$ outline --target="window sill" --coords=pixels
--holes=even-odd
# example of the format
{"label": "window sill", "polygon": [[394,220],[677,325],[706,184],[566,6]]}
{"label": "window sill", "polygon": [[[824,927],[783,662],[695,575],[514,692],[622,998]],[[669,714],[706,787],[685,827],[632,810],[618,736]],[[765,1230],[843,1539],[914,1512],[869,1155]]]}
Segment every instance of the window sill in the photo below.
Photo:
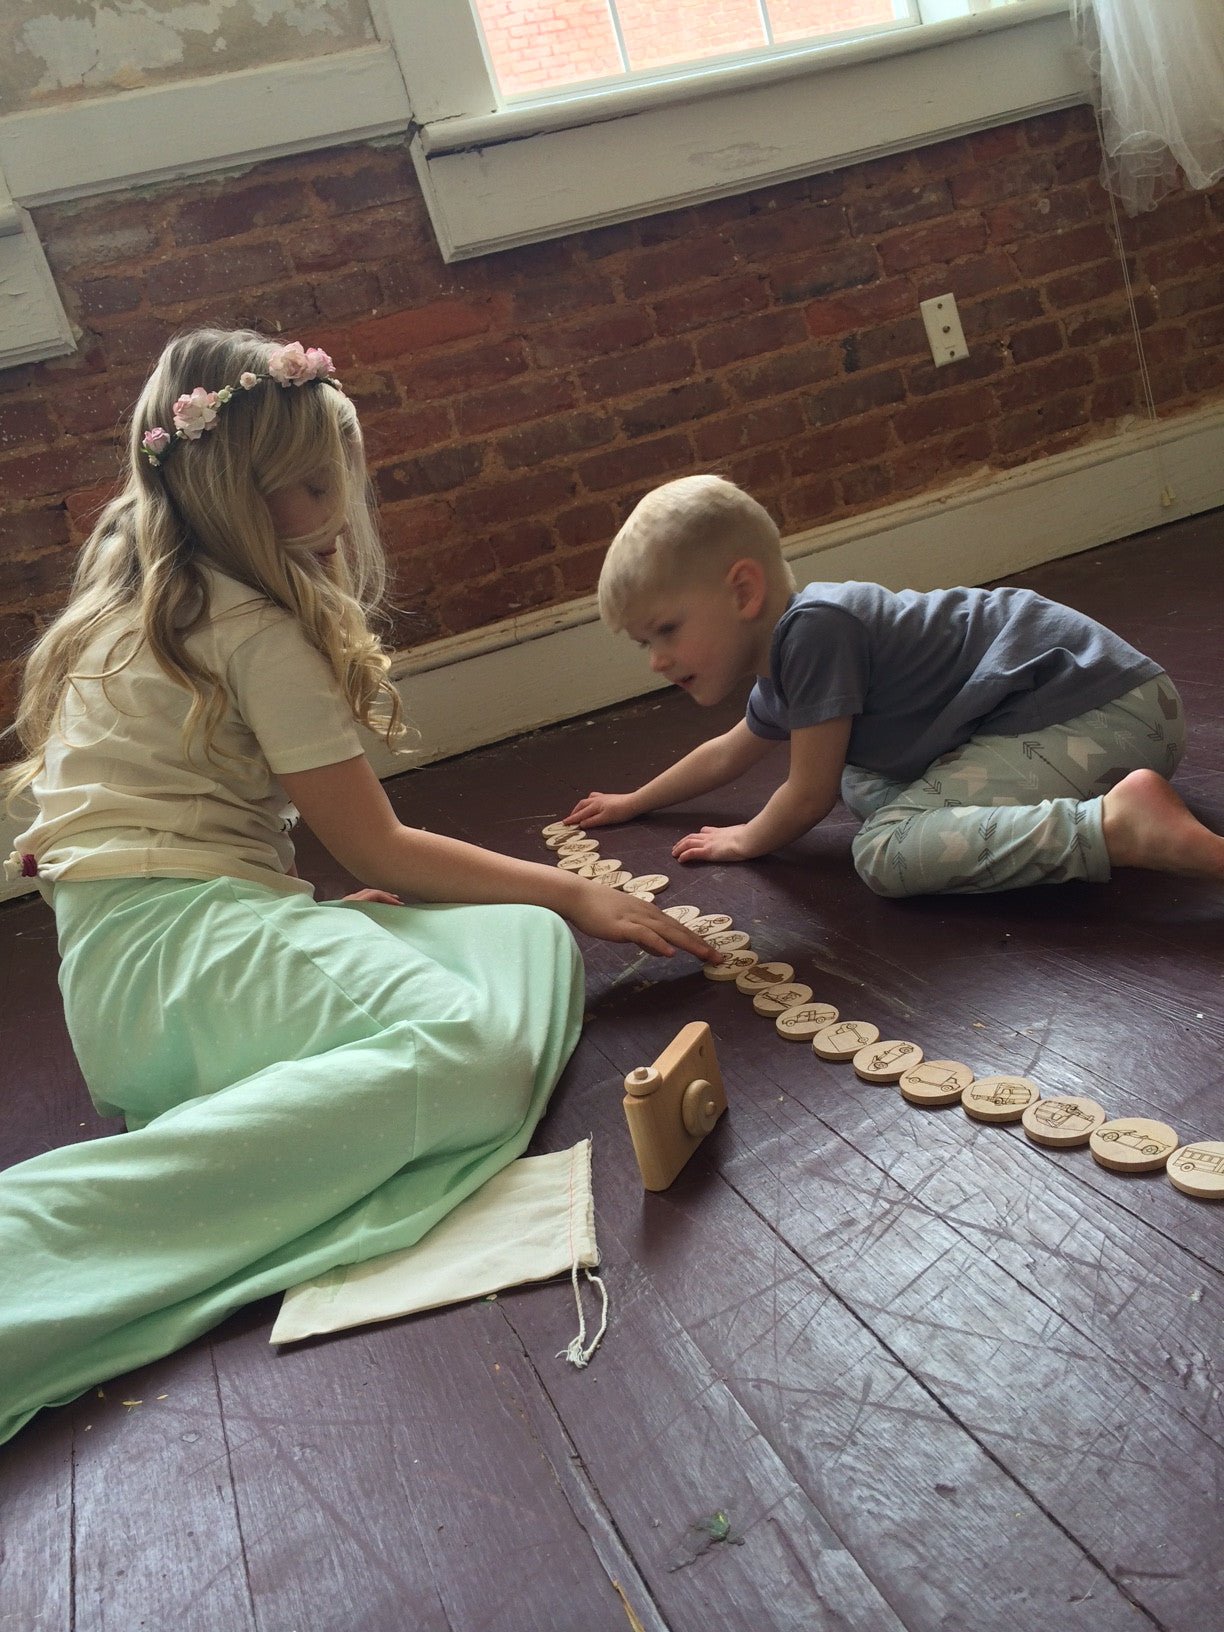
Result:
{"label": "window sill", "polygon": [[1064,0],[1034,0],[1024,6],[774,62],[678,82],[424,124],[413,133],[413,155],[444,257],[457,260],[727,195],[870,159],[1089,100],[1087,82]]}

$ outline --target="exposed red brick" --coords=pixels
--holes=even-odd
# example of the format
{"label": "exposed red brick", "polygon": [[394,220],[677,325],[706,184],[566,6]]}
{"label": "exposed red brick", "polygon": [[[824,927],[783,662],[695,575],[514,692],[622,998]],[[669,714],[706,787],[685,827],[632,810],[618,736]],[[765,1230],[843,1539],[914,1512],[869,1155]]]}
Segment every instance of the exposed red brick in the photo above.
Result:
{"label": "exposed red brick", "polygon": [[259,242],[227,244],[224,248],[193,255],[184,255],[154,263],[146,273],[146,289],[149,300],[155,303],[175,303],[228,292],[254,284],[265,284],[288,279],[290,267],[282,247],[274,239]]}
{"label": "exposed red brick", "polygon": [[628,258],[620,275],[625,298],[637,300],[671,288],[720,276],[733,268],[737,257],[732,247],[720,235],[709,233],[638,253]]}
{"label": "exposed red brick", "polygon": [[577,473],[584,485],[594,493],[617,487],[625,487],[656,479],[668,479],[687,470],[695,459],[691,443],[685,436],[673,435],[652,441],[636,443],[626,447],[616,448],[582,461],[577,466]]}
{"label": "exposed red brick", "polygon": [[517,325],[551,324],[564,317],[583,314],[595,308],[614,304],[616,297],[615,287],[605,273],[592,266],[578,272],[549,279],[540,279],[514,292],[511,321]]}
{"label": "exposed red brick", "polygon": [[448,501],[437,498],[427,498],[408,504],[385,505],[380,513],[380,530],[388,553],[396,562],[396,573],[416,592],[425,590],[432,583],[434,569],[429,564],[429,554],[447,539],[453,516],[452,506]]}
{"label": "exposed red brick", "polygon": [[1053,160],[1045,153],[1025,153],[1002,162],[978,166],[965,166],[950,178],[952,197],[958,208],[972,208],[1024,193],[1047,191],[1052,184],[1054,176]]}
{"label": "exposed red brick", "polygon": [[627,437],[636,438],[658,432],[680,424],[687,424],[716,412],[726,404],[726,395],[721,385],[712,380],[702,380],[680,386],[635,404],[619,414],[620,423]]}
{"label": "exposed red brick", "polygon": [[594,401],[602,402],[654,386],[689,379],[695,367],[695,353],[691,342],[676,339],[606,357],[578,372],[577,379],[584,396]]}
{"label": "exposed red brick", "polygon": [[716,370],[729,364],[802,344],[807,339],[807,329],[800,312],[791,309],[763,313],[728,321],[698,338],[696,342],[697,360],[702,367]]}
{"label": "exposed red brick", "polygon": [[835,244],[845,237],[847,229],[845,210],[839,205],[806,206],[771,214],[759,211],[730,229],[727,235],[736,254],[744,260],[751,262]]}
{"label": "exposed red brick", "polygon": [[660,335],[676,334],[721,323],[725,320],[761,310],[770,303],[770,290],[760,270],[737,277],[729,277],[655,302],[651,307],[655,328]]}
{"label": "exposed red brick", "polygon": [[390,502],[460,488],[479,474],[484,462],[483,449],[467,445],[442,448],[408,460],[386,466],[377,471],[375,483],[381,501]]}
{"label": "exposed red brick", "polygon": [[1044,400],[1040,405],[1015,414],[1005,415],[995,422],[995,444],[1001,452],[1014,451],[1039,440],[1052,432],[1084,424],[1088,416],[1088,393],[1079,390],[1060,398]]}
{"label": "exposed red brick", "polygon": [[[1116,374],[1138,371],[1139,365],[1138,349],[1132,335],[1099,346],[1095,351],[1093,359],[1098,376],[1103,379]],[[1152,330],[1142,338],[1144,354],[1149,366],[1176,360],[1185,355],[1189,344],[1187,333],[1181,329]]]}
{"label": "exposed red brick", "polygon": [[1009,200],[983,212],[991,241],[1013,242],[1017,239],[1059,231],[1080,225],[1094,215],[1097,201],[1085,183]]}
{"label": "exposed red brick", "polygon": [[979,342],[971,347],[969,358],[936,369],[932,361],[915,365],[908,370],[905,379],[906,390],[910,398],[917,399],[960,389],[973,382],[994,377],[1002,373],[1009,359],[1006,349],[997,342]]}
{"label": "exposed red brick", "polygon": [[531,354],[538,365],[547,368],[586,363],[593,357],[606,357],[643,345],[652,338],[652,327],[646,312],[636,307],[623,307],[601,312],[591,319],[559,329],[547,329],[532,333],[530,341]]}
{"label": "exposed red brick", "polygon": [[1119,262],[1115,259],[1088,266],[1051,280],[1043,286],[1041,293],[1047,307],[1054,312],[1081,306],[1121,291],[1123,287],[1123,277]]}
{"label": "exposed red brick", "polygon": [[892,445],[893,438],[890,420],[883,416],[806,434],[792,445],[790,452],[791,468],[797,476],[833,470],[875,459]]}
{"label": "exposed red brick", "polygon": [[692,434],[695,451],[701,460],[716,460],[761,444],[782,441],[802,434],[805,428],[804,414],[797,400],[789,399],[741,412],[695,427]]}
{"label": "exposed red brick", "polygon": [[815,427],[825,426],[891,403],[904,401],[905,389],[903,378],[898,370],[887,370],[876,374],[855,376],[841,383],[830,385],[805,395],[804,402],[809,423]]}
{"label": "exposed red brick", "polygon": [[381,287],[375,273],[365,270],[356,270],[332,279],[315,282],[310,290],[318,314],[328,320],[372,313],[381,301]]}
{"label": "exposed red brick", "polygon": [[901,273],[932,264],[953,262],[963,257],[979,253],[986,245],[986,228],[979,216],[954,217],[897,232],[883,239],[878,246],[880,261],[886,273]]}
{"label": "exposed red brick", "polygon": [[877,463],[848,471],[839,477],[837,484],[844,507],[851,509],[872,505],[890,495],[894,490],[893,474],[890,466],[885,463]]}
{"label": "exposed red brick", "polygon": [[1034,402],[1039,402],[1077,386],[1085,386],[1092,382],[1093,374],[1091,362],[1085,354],[1077,351],[1064,353],[1014,371],[997,382],[994,388],[999,408],[1006,412]]}
{"label": "exposed red brick", "polygon": [[549,604],[556,594],[557,580],[552,565],[522,568],[504,573],[491,582],[458,588],[442,595],[439,600],[439,613],[444,630],[456,633],[501,620],[534,607]]}
{"label": "exposed red brick", "polygon": [[397,408],[389,412],[362,412],[362,429],[367,459],[376,465],[395,459],[410,451],[439,445],[449,440],[455,431],[449,409],[437,404],[424,404],[409,408]]}
{"label": "exposed red brick", "polygon": [[482,389],[525,374],[530,367],[525,346],[519,338],[500,338],[464,348],[451,347],[440,353],[418,353],[407,358],[400,364],[398,373],[404,381],[407,395],[412,400],[448,397]]}
{"label": "exposed red brick", "polygon": [[907,450],[890,461],[895,492],[902,493],[928,488],[934,483],[944,484],[958,478],[966,468],[980,466],[990,459],[993,448],[991,429],[985,424],[963,430],[957,435],[937,443],[930,443]]}
{"label": "exposed red brick", "polygon": [[1147,280],[1159,284],[1179,279],[1192,272],[1216,270],[1224,260],[1224,231],[1188,238],[1147,252],[1143,258],[1143,273]]}
{"label": "exposed red brick", "polygon": [[751,365],[728,371],[725,380],[736,397],[749,402],[803,388],[830,378],[838,372],[839,360],[835,347],[806,344]]}
{"label": "exposed red brick", "polygon": [[876,282],[852,294],[845,294],[815,302],[806,309],[805,317],[812,334],[818,337],[841,335],[869,324],[887,322],[913,312],[920,297],[908,281],[901,279]]}
{"label": "exposed red brick", "polygon": [[115,449],[94,443],[68,442],[46,451],[12,457],[0,461],[0,490],[8,501],[26,499],[37,495],[62,494],[66,477],[75,482],[102,480],[115,474],[119,466],[119,457]]}
{"label": "exposed red brick", "polygon": [[1015,330],[1008,341],[1008,349],[1015,363],[1023,364],[1051,354],[1063,348],[1064,341],[1060,324],[1053,321],[1035,324]]}
{"label": "exposed red brick", "polygon": [[490,304],[471,305],[449,300],[407,311],[396,312],[351,325],[333,342],[336,348],[325,346],[339,360],[338,351],[361,362],[379,362],[434,348],[451,341],[489,331],[496,313]]}
{"label": "exposed red brick", "polygon": [[497,441],[497,451],[507,469],[517,469],[573,454],[612,441],[617,433],[617,423],[610,415],[594,412],[572,412],[515,430]]}
{"label": "exposed red brick", "polygon": [[467,394],[455,404],[455,418],[462,435],[478,435],[491,430],[530,421],[573,406],[576,400],[575,386],[563,376],[544,376],[515,381],[480,392]]}
{"label": "exposed red brick", "polygon": [[570,553],[559,560],[558,565],[562,588],[572,596],[582,596],[595,592],[606,549],[606,542],[597,546]]}
{"label": "exposed red brick", "polygon": [[575,490],[574,480],[568,471],[535,473],[493,483],[484,487],[468,487],[456,501],[456,517],[460,525],[482,527],[552,511],[572,500]]}
{"label": "exposed red brick", "polygon": [[1154,308],[1158,299],[1160,315],[1167,318],[1181,317],[1189,313],[1204,310],[1224,303],[1224,270],[1208,276],[1159,290],[1155,296],[1139,297],[1141,307],[1146,297],[1149,308]]}
{"label": "exposed red brick", "polygon": [[9,452],[21,448],[34,449],[42,447],[55,440],[58,434],[57,426],[43,401],[26,399],[9,401],[0,400],[0,452]]}
{"label": "exposed red brick", "polygon": [[53,550],[69,542],[69,531],[66,512],[61,504],[50,507],[0,512],[0,572],[10,556],[21,556],[31,552]]}
{"label": "exposed red brick", "polygon": [[849,336],[842,343],[844,368],[848,374],[875,367],[882,363],[926,354],[929,344],[925,326],[919,317],[914,317]]}
{"label": "exposed red brick", "polygon": [[620,525],[615,511],[606,503],[601,501],[583,503],[559,512],[555,519],[555,526],[559,537],[564,544],[576,547],[600,540],[606,545]]}
{"label": "exposed red brick", "polygon": [[1102,222],[1093,222],[1080,227],[1029,240],[1016,246],[1012,252],[1016,266],[1026,280],[1038,279],[1051,272],[1080,266],[1104,259],[1115,253],[1115,243],[1109,226]]}
{"label": "exposed red brick", "polygon": [[874,247],[866,244],[852,243],[846,247],[822,253],[771,271],[770,282],[778,301],[783,304],[806,303],[831,293],[869,283],[878,276],[881,261]]}
{"label": "exposed red brick", "polygon": [[947,181],[939,178],[928,178],[876,190],[850,205],[848,211],[850,231],[856,236],[877,236],[885,231],[946,215],[954,208]]}
{"label": "exposed red brick", "polygon": [[144,286],[141,280],[128,276],[88,279],[78,285],[76,291],[78,309],[83,316],[111,315],[136,309],[141,304]]}
{"label": "exposed red brick", "polygon": [[171,233],[176,244],[185,247],[207,244],[262,228],[280,225],[306,216],[311,209],[309,190],[301,179],[269,180],[249,186],[239,186],[228,180],[217,193],[195,194],[184,200],[172,218]]}
{"label": "exposed red brick", "polygon": [[827,520],[837,511],[837,487],[831,479],[798,482],[787,490],[784,497],[784,512],[788,531],[797,529]]}
{"label": "exposed red brick", "polygon": [[983,300],[958,303],[963,329],[968,338],[998,332],[1041,317],[1043,310],[1040,298],[1036,290],[1025,287],[1010,290]]}
{"label": "exposed red brick", "polygon": [[417,195],[417,187],[411,160],[406,150],[395,153],[384,151],[375,160],[339,175],[318,177],[312,182],[313,189],[321,201],[337,214],[350,212],[403,199],[414,199]]}
{"label": "exposed red brick", "polygon": [[994,416],[994,400],[990,391],[983,386],[964,391],[954,392],[931,398],[903,409],[893,416],[892,426],[901,443],[913,443],[971,425],[983,425]]}

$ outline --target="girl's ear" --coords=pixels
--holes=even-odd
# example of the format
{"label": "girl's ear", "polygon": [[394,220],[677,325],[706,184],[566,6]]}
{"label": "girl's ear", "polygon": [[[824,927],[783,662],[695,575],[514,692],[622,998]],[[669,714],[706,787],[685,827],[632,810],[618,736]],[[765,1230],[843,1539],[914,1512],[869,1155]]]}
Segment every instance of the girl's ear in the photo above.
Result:
{"label": "girl's ear", "polygon": [[731,592],[736,610],[744,620],[759,616],[766,600],[767,588],[765,571],[760,562],[750,557],[736,559],[728,570],[724,582]]}

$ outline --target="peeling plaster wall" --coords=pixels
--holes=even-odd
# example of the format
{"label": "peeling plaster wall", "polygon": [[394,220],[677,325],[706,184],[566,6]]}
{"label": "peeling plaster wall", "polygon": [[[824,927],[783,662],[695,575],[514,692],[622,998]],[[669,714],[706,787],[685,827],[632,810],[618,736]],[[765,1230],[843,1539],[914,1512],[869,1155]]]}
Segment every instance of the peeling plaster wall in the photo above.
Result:
{"label": "peeling plaster wall", "polygon": [[371,42],[376,38],[367,0],[111,0],[100,5],[88,0],[4,0],[0,13],[0,114],[185,77],[195,77],[323,55]]}

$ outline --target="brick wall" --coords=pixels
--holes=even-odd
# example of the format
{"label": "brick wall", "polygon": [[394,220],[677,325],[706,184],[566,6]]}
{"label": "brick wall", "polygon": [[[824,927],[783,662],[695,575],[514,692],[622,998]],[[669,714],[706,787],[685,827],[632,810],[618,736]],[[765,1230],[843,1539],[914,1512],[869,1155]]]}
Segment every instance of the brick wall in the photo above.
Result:
{"label": "brick wall", "polygon": [[[362,146],[283,159],[246,173],[35,212],[65,303],[83,332],[78,355],[0,373],[0,714],[11,709],[20,652],[60,603],[76,549],[118,471],[118,427],[163,339],[194,321],[252,324],[328,348],[363,416],[401,608],[396,638],[406,646],[589,593],[609,536],[646,487],[681,473],[716,468],[751,488],[789,533],[1102,437],[1141,406],[1136,358],[1089,113],[1077,109],[784,186],[448,267],[442,265],[403,148]],[[1224,391],[1224,187],[1177,197],[1124,229],[1157,401],[1163,413],[1185,412]],[[971,350],[967,362],[935,370],[916,308],[921,297],[954,291]]]}

